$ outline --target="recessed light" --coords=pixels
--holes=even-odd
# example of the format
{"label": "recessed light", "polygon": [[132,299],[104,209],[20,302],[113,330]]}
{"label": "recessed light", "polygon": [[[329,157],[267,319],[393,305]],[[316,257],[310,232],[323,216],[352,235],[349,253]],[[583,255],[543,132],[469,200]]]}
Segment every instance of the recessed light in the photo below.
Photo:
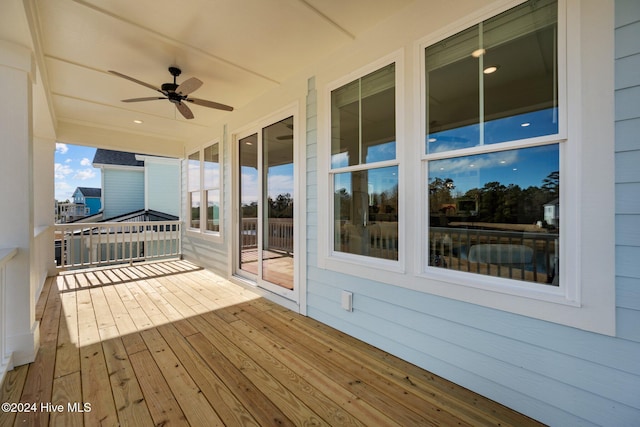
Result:
{"label": "recessed light", "polygon": [[471,53],[472,57],[477,58],[478,58],[486,53],[486,50],[481,48],[476,50]]}
{"label": "recessed light", "polygon": [[531,125],[529,122],[524,122],[526,123],[522,123],[521,126],[522,127],[527,127]]}
{"label": "recessed light", "polygon": [[144,121],[140,120],[137,119],[132,121],[136,124],[142,124],[143,122]]}
{"label": "recessed light", "polygon": [[475,165],[474,164],[470,164],[469,167],[475,167]]}
{"label": "recessed light", "polygon": [[504,164],[507,162],[505,160],[501,160],[500,163],[500,164]]}
{"label": "recessed light", "polygon": [[429,137],[428,142],[435,142],[438,140],[435,138],[430,138]]}
{"label": "recessed light", "polygon": [[513,168],[513,171],[517,171],[518,169],[517,168]]}
{"label": "recessed light", "polygon": [[253,143],[249,141],[248,141],[246,142],[245,143],[245,144],[250,146],[254,144]]}
{"label": "recessed light", "polygon": [[487,66],[483,71],[484,74],[490,74],[495,73],[498,69],[500,67],[496,66]]}

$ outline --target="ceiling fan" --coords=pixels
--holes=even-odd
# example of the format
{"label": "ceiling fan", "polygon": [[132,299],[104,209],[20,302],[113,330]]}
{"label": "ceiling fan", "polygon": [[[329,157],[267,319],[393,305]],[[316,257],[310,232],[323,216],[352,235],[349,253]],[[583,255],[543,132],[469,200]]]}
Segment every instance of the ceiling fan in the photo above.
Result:
{"label": "ceiling fan", "polygon": [[162,99],[167,99],[176,106],[177,110],[187,119],[192,119],[195,117],[190,109],[184,102],[187,102],[206,107],[228,111],[233,111],[233,107],[215,102],[196,98],[189,97],[190,94],[202,86],[203,82],[195,77],[191,77],[178,85],[175,78],[181,74],[181,70],[176,67],[169,67],[168,69],[173,78],[173,83],[165,83],[159,88],[134,78],[115,71],[109,70],[109,72],[117,76],[134,82],[161,93],[162,97],[151,97],[124,99],[122,102],[135,102],[148,101]]}

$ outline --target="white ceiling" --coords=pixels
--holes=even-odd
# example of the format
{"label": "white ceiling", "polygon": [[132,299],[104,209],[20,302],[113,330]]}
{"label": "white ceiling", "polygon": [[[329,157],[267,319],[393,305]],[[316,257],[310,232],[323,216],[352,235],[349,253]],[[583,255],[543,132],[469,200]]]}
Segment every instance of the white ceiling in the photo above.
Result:
{"label": "white ceiling", "polygon": [[[176,65],[183,70],[178,83],[195,76],[205,83],[192,96],[241,108],[266,91],[275,87],[319,58],[354,40],[366,30],[408,4],[413,0],[82,0],[1,0],[5,15],[0,21],[0,38],[24,44],[27,39],[35,53],[41,79],[40,88],[33,95],[52,108],[51,121],[59,136],[74,128],[74,135],[91,135],[91,128],[123,137],[129,134],[168,140],[188,141],[191,136],[202,134],[203,128],[225,119],[231,113],[189,104],[196,119],[185,120],[168,100],[124,104],[121,99],[160,95],[148,88],[110,74],[107,70],[114,70],[156,86],[173,81],[167,67]],[[143,120],[143,125],[133,124],[134,119]]]}

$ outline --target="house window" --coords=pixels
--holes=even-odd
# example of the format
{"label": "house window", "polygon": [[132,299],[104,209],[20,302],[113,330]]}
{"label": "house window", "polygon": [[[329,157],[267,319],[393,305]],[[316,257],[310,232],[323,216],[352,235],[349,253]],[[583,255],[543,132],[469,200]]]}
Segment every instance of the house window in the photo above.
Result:
{"label": "house window", "polygon": [[426,179],[424,183],[428,216],[427,269],[438,268],[557,286],[560,266],[560,223],[561,154],[565,140],[560,137],[559,105],[558,54],[558,6],[556,0],[538,0],[526,2],[430,46],[424,50],[426,105],[424,164]]}
{"label": "house window", "polygon": [[187,201],[190,215],[189,224],[191,230],[215,235],[219,235],[220,231],[221,209],[221,181],[220,144],[216,142],[188,155],[188,201]]}
{"label": "house window", "polygon": [[334,195],[333,204],[333,253],[343,253],[398,261],[398,163],[396,153],[396,68],[394,62],[348,83],[331,91],[331,160],[330,179]]}
{"label": "house window", "polygon": [[220,168],[219,149],[218,144],[214,144],[205,148],[203,155],[204,183],[203,192],[206,208],[206,231],[215,232],[220,232]]}
{"label": "house window", "polygon": [[193,229],[200,229],[201,208],[200,187],[201,183],[200,156],[200,151],[188,155],[188,180],[187,178],[188,191],[189,227]]}

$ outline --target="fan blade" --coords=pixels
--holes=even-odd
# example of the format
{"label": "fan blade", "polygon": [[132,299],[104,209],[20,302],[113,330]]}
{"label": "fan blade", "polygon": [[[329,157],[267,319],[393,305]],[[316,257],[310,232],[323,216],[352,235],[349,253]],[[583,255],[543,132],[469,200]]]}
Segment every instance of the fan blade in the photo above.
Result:
{"label": "fan blade", "polygon": [[211,101],[194,98],[188,98],[183,101],[187,101],[195,104],[198,105],[207,107],[217,109],[228,111],[233,111],[233,107]]}
{"label": "fan blade", "polygon": [[109,72],[119,77],[126,79],[144,86],[156,91],[163,93],[160,89],[152,85],[136,79],[118,72],[117,71],[109,70]]}
{"label": "fan blade", "polygon": [[177,102],[179,103],[175,103],[176,107],[181,114],[187,119],[192,119],[195,117],[194,116],[192,112],[187,105],[181,102]]}
{"label": "fan blade", "polygon": [[135,98],[122,100],[122,102],[136,102],[147,101],[163,99],[168,99],[165,97],[145,97],[143,98]]}
{"label": "fan blade", "polygon": [[196,78],[194,77],[188,79],[181,84],[176,88],[176,93],[183,95],[187,95],[193,92],[202,86],[203,82]]}

